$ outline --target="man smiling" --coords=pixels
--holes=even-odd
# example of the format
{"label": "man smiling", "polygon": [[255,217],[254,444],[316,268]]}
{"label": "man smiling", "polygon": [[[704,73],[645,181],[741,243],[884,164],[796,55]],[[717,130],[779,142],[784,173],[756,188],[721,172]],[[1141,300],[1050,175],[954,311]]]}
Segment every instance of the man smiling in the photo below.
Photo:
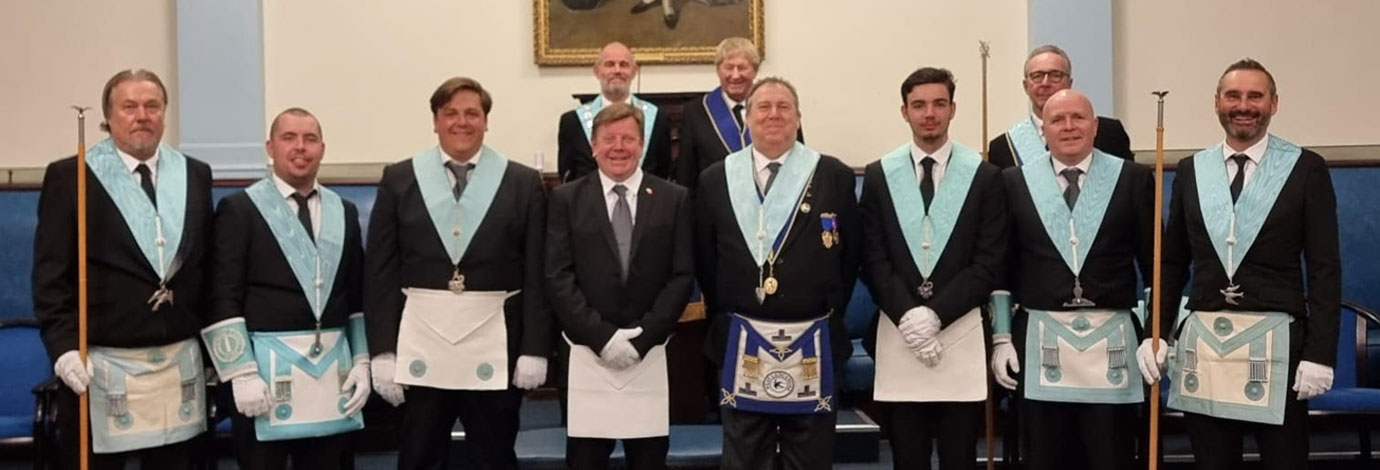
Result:
{"label": "man smiling", "polygon": [[563,114],[560,119],[558,131],[558,170],[561,181],[568,182],[594,171],[598,166],[592,152],[593,119],[603,107],[613,103],[625,103],[639,108],[644,115],[643,136],[644,145],[639,157],[639,166],[648,173],[668,179],[671,167],[671,143],[670,128],[665,114],[659,113],[656,105],[633,96],[632,87],[640,69],[632,52],[627,46],[619,42],[612,42],[603,47],[592,69],[600,84],[600,95]]}

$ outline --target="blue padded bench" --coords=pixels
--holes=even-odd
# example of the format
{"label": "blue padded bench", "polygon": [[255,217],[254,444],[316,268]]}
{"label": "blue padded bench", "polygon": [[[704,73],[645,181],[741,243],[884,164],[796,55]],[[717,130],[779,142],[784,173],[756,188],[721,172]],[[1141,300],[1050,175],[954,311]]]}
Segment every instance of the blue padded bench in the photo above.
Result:
{"label": "blue padded bench", "polygon": [[[675,425],[670,428],[670,443],[666,464],[672,468],[710,468],[718,466],[722,450],[722,428],[717,425]],[[515,446],[522,468],[565,468],[566,428],[543,428],[519,431]],[[624,456],[621,441],[616,447],[610,462],[623,462]]]}
{"label": "blue padded bench", "polygon": [[35,400],[34,388],[52,377],[52,370],[40,339],[37,323],[32,317],[0,319],[0,342],[10,354],[4,361],[0,361],[0,392],[0,444],[28,444],[34,442],[35,428],[39,423],[36,413],[38,405]]}

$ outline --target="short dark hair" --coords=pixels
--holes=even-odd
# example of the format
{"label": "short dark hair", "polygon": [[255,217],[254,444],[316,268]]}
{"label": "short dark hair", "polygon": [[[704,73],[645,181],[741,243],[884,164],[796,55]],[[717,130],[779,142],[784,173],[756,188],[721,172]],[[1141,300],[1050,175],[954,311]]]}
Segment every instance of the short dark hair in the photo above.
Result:
{"label": "short dark hair", "polygon": [[910,91],[916,86],[926,84],[943,84],[947,88],[949,96],[949,100],[953,101],[956,85],[953,75],[948,69],[931,67],[923,67],[912,72],[903,82],[900,89],[901,97],[904,104]]}
{"label": "short dark hair", "polygon": [[468,90],[476,93],[480,96],[481,105],[485,115],[488,115],[492,107],[492,98],[488,91],[484,89],[480,83],[473,79],[466,77],[454,77],[445,81],[435,90],[430,99],[430,108],[434,118],[439,109],[446,105],[458,92]]}
{"label": "short dark hair", "polygon": [[1230,72],[1241,70],[1252,70],[1261,72],[1267,76],[1270,93],[1273,96],[1277,95],[1276,83],[1271,73],[1259,62],[1250,58],[1244,58],[1229,65],[1219,78],[1219,82],[1215,92],[1220,93],[1221,89],[1221,80]]}
{"label": "short dark hair", "polygon": [[103,120],[99,126],[102,131],[109,132],[108,118],[112,106],[111,99],[115,88],[122,83],[132,81],[146,81],[154,83],[159,89],[162,95],[164,107],[168,105],[168,94],[165,86],[157,74],[145,69],[127,69],[117,73],[106,82],[102,94],[102,104]]}
{"label": "short dark hair", "polygon": [[781,86],[787,89],[791,95],[795,105],[798,109],[800,105],[798,94],[794,86],[790,82],[780,77],[773,76],[760,79],[751,86],[745,99],[746,106],[750,108],[753,101],[753,97],[760,88],[767,85],[776,85]]}
{"label": "short dark hair", "polygon": [[[619,102],[606,105],[596,114],[592,124],[592,137],[597,137],[601,128],[613,123],[630,117],[634,119],[639,130],[644,129],[644,114],[639,107],[634,106],[624,103]],[[642,138],[643,134],[639,131],[638,136],[640,141]]]}
{"label": "short dark hair", "polygon": [[322,127],[319,119],[310,112],[303,108],[297,107],[292,107],[282,111],[275,117],[271,123],[269,131],[268,140],[274,140],[276,133],[276,128],[281,118],[285,115],[292,115],[300,117],[309,117],[317,122],[318,130],[318,137],[324,138]]}

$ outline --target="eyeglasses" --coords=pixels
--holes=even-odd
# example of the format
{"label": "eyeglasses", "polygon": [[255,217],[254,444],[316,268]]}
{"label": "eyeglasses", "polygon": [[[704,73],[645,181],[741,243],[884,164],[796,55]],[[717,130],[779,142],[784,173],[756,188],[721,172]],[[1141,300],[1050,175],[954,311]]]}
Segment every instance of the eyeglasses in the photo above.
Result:
{"label": "eyeglasses", "polygon": [[1052,83],[1060,83],[1066,80],[1069,76],[1066,72],[1057,70],[1052,70],[1050,71],[1035,71],[1029,72],[1026,76],[1027,79],[1032,82],[1039,82],[1045,80],[1046,78]]}

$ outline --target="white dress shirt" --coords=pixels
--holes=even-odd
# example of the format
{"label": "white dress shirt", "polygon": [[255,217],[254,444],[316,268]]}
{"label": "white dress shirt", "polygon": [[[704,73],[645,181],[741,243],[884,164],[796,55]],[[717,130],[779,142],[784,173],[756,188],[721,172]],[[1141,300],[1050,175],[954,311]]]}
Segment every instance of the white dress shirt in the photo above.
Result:
{"label": "white dress shirt", "polygon": [[1249,183],[1256,169],[1262,160],[1267,148],[1269,138],[1266,136],[1250,147],[1246,149],[1238,151],[1234,149],[1224,141],[1222,146],[1224,163],[1226,165],[1227,179],[1229,184],[1236,176],[1238,165],[1229,158],[1236,153],[1242,153],[1250,157],[1244,166],[1245,174],[1243,182],[1243,186]]}
{"label": "white dress shirt", "polygon": [[157,164],[162,150],[156,150],[153,156],[145,160],[141,161],[117,148],[117,152],[128,169],[136,185],[141,184],[141,177],[135,171],[139,164],[146,164],[150,171],[150,179],[156,189],[158,168]]}
{"label": "white dress shirt", "polygon": [[[311,194],[307,199],[308,210],[310,214],[312,229],[312,239],[318,239],[320,231],[322,206],[321,199],[321,188],[318,181],[313,181]],[[277,175],[275,173],[272,177],[274,183],[281,196],[286,200],[287,204],[291,210],[291,215],[295,218],[299,208],[296,200],[290,197],[298,191]]]}
{"label": "white dress shirt", "polygon": [[936,161],[931,169],[932,177],[936,194],[944,175],[947,163],[950,158],[952,150],[952,140],[946,142],[932,154],[926,155],[922,149],[912,141],[911,146],[911,155],[917,180],[917,184],[923,180],[924,168],[921,162],[927,155]]}
{"label": "white dress shirt", "polygon": [[[448,166],[444,166],[447,161],[455,161],[463,165],[467,163],[477,165],[482,154],[482,147],[476,151],[468,160],[462,161],[449,154],[442,148],[439,150],[444,157],[443,162],[443,168],[447,177],[450,187],[453,190],[457,183],[455,175]],[[466,176],[472,176],[473,168],[468,171],[472,174]],[[469,181],[467,177],[467,182]]]}
{"label": "white dress shirt", "polygon": [[606,207],[610,222],[612,220],[618,196],[613,190],[615,186],[620,184],[626,186],[625,198],[629,206],[630,212],[635,227],[636,221],[638,193],[643,177],[642,169],[638,168],[625,180],[621,182],[616,182],[609,177],[602,171],[597,171],[602,187],[604,196],[606,200]]}
{"label": "white dress shirt", "polygon": [[1051,158],[1056,179],[1060,189],[1061,193],[1067,189],[1068,185],[1068,180],[1060,173],[1064,170],[1071,167],[1075,167],[1082,170],[1082,174],[1078,177],[1078,185],[1080,190],[1085,187],[1085,183],[1090,175],[1090,171],[1092,152],[1081,159],[1077,164],[1071,166],[1063,164],[1059,159]]}
{"label": "white dress shirt", "polygon": [[[772,172],[768,168],[768,164],[775,162],[784,165],[791,152],[789,149],[780,156],[774,160],[768,158],[763,154],[754,146],[753,149],[753,157],[754,173],[759,191],[764,188]],[[779,174],[780,168],[777,169]]]}

